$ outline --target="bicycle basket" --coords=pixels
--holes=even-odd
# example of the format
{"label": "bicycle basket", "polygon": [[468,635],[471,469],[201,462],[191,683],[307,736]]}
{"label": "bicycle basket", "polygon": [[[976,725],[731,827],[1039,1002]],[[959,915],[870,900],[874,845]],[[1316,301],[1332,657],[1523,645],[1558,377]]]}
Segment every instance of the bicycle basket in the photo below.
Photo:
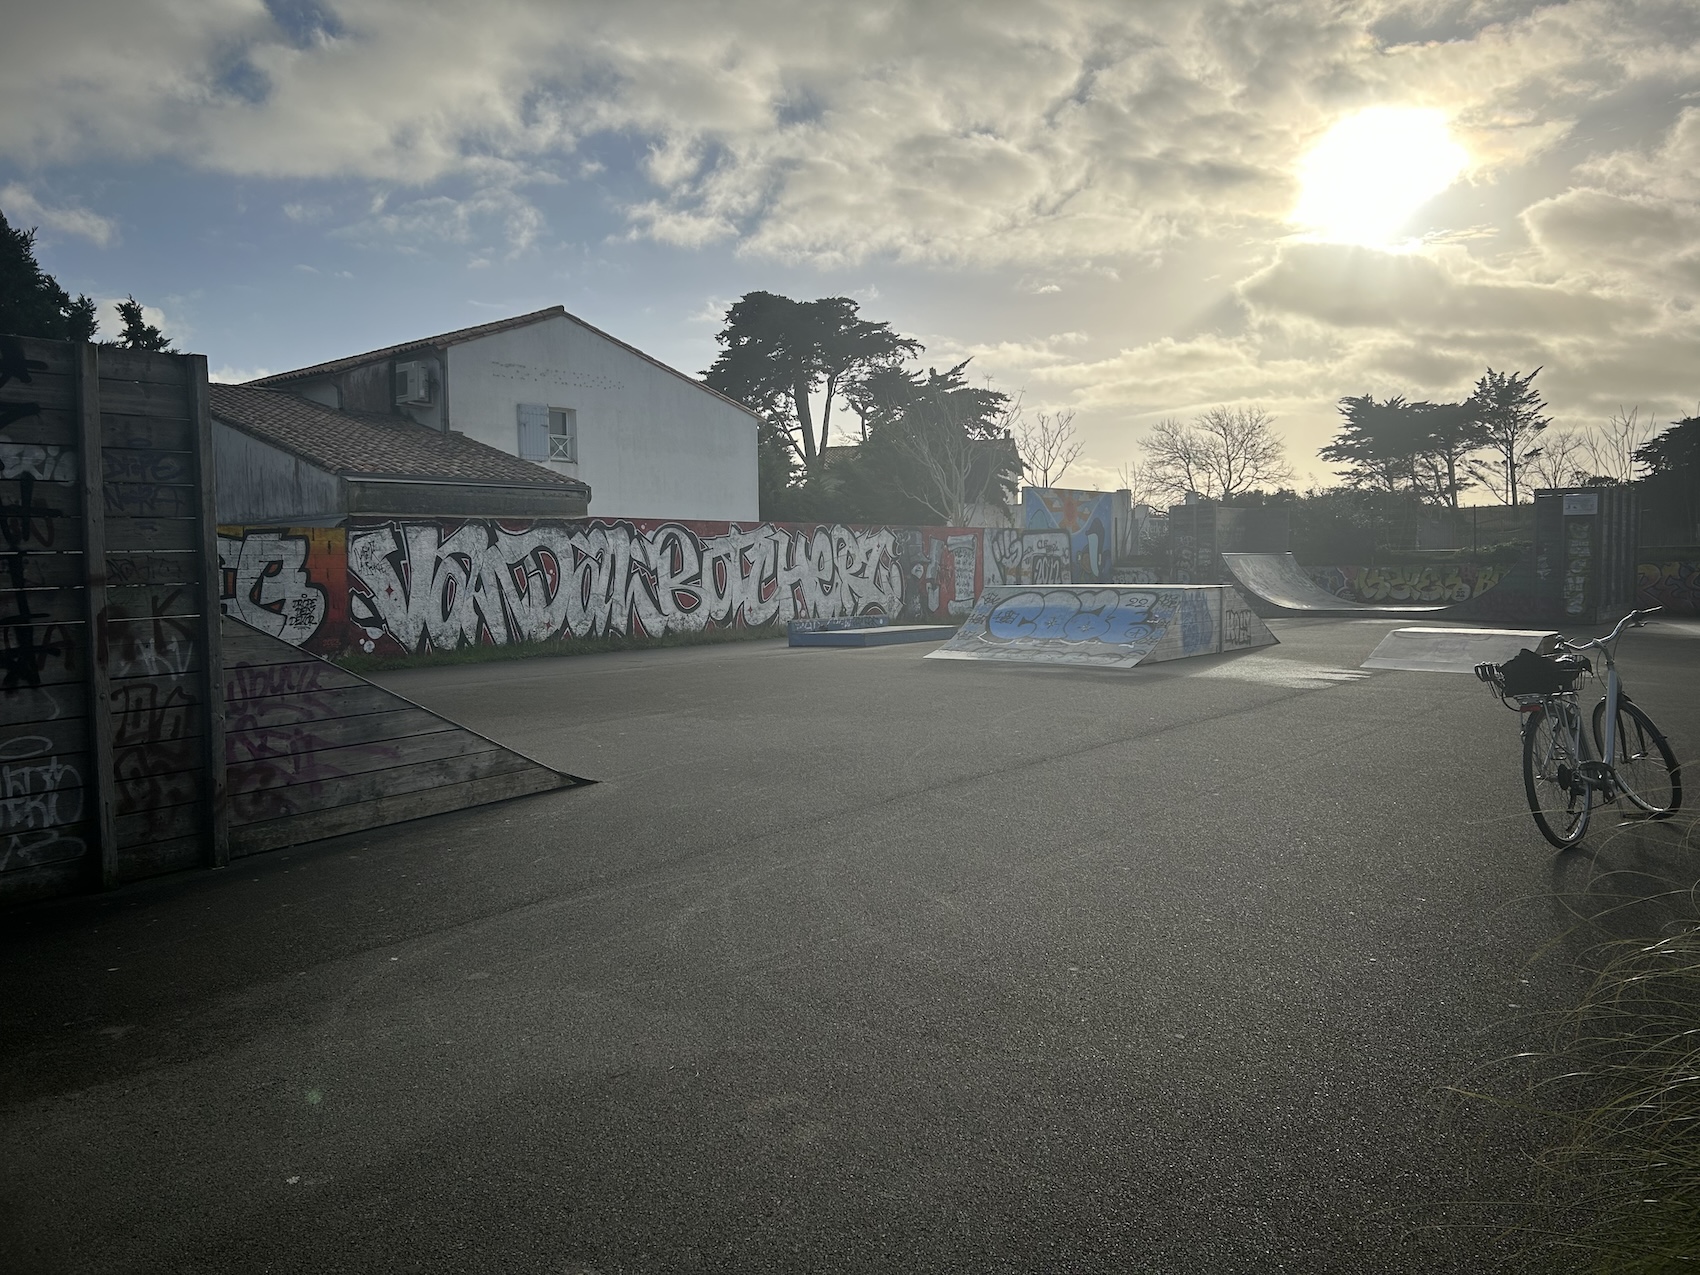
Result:
{"label": "bicycle basket", "polygon": [[1504,696],[1538,696],[1573,690],[1580,677],[1591,670],[1591,665],[1586,658],[1571,655],[1543,656],[1525,648],[1515,657],[1497,668]]}

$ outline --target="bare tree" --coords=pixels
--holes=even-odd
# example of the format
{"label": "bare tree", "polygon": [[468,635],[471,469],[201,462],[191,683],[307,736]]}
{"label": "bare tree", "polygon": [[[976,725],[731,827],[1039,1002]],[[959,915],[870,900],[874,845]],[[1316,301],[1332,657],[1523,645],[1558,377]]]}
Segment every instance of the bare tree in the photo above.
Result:
{"label": "bare tree", "polygon": [[976,506],[1003,502],[1017,481],[1022,465],[1011,430],[1019,416],[1019,403],[1006,407],[995,420],[967,424],[946,394],[932,395],[933,412],[918,416],[904,432],[893,437],[892,446],[907,465],[896,481],[902,494],[926,507],[947,526],[966,526]]}
{"label": "bare tree", "polygon": [[1601,427],[1585,436],[1584,444],[1589,460],[1591,475],[1624,485],[1635,480],[1640,465],[1634,454],[1649,441],[1655,428],[1652,422],[1640,422],[1638,404],[1625,411],[1622,407]]}
{"label": "bare tree", "polygon": [[1583,464],[1589,453],[1588,441],[1579,432],[1572,430],[1549,430],[1542,434],[1541,447],[1530,454],[1525,466],[1528,473],[1541,485],[1555,488],[1580,486],[1587,480],[1590,470]]}
{"label": "bare tree", "polygon": [[1036,479],[1034,486],[1049,488],[1060,482],[1065,472],[1082,454],[1085,444],[1074,439],[1074,410],[1063,410],[1053,413],[1041,411],[1029,423],[1018,402],[1013,413],[1014,433],[1020,456],[1029,475]]}
{"label": "bare tree", "polygon": [[1231,408],[1220,405],[1199,415],[1189,426],[1174,418],[1163,418],[1139,444],[1149,455],[1144,468],[1148,485],[1155,493],[1182,500],[1189,491],[1214,499],[1227,500],[1258,487],[1290,481],[1293,472],[1285,459],[1284,440],[1271,429],[1274,417],[1258,406]]}

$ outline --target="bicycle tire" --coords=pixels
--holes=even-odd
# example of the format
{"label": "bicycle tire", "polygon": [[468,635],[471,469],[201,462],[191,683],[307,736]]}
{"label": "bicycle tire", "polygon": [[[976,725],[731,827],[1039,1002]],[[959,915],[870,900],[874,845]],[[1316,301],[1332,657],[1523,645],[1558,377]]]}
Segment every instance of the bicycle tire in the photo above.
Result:
{"label": "bicycle tire", "polygon": [[[1608,759],[1616,775],[1618,791],[1652,820],[1668,818],[1680,808],[1682,798],[1681,767],[1663,734],[1640,707],[1626,698],[1620,697],[1617,715],[1616,756]],[[1596,750],[1604,757],[1604,722],[1606,702],[1603,698],[1594,706],[1592,726]]]}
{"label": "bicycle tire", "polygon": [[1561,709],[1563,715],[1577,714],[1574,728],[1563,722],[1555,724],[1551,714],[1555,704],[1563,706],[1563,701],[1549,700],[1526,718],[1523,734],[1523,770],[1526,794],[1535,823],[1546,840],[1559,849],[1570,849],[1583,839],[1590,819],[1593,791],[1580,772],[1581,757],[1572,756],[1571,739],[1580,740],[1580,710],[1572,704]]}

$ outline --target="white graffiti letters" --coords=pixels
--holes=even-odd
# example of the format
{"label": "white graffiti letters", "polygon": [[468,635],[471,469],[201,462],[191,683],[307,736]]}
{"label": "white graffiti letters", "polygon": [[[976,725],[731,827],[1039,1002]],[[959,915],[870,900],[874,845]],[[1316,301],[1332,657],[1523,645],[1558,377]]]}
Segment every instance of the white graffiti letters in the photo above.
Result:
{"label": "white graffiti letters", "polygon": [[310,581],[306,568],[307,546],[302,538],[277,531],[255,530],[240,538],[218,537],[221,572],[226,583],[221,598],[224,612],[253,627],[298,646],[318,631],[326,611],[326,589]]}
{"label": "white graffiti letters", "polygon": [[758,625],[789,618],[859,614],[872,608],[895,615],[902,606],[902,573],[890,530],[856,531],[846,528],[789,529],[768,524],[703,536],[671,522],[644,532],[630,523],[540,524],[519,532],[489,522],[469,520],[448,533],[437,522],[397,523],[350,532],[347,545],[349,580],[360,622],[395,639],[405,650],[597,636],[694,632],[713,626]]}

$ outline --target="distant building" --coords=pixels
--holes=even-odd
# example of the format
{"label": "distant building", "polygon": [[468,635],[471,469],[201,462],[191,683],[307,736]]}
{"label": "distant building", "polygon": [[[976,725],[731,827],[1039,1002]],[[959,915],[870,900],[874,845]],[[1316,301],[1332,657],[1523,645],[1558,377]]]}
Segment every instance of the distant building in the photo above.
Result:
{"label": "distant building", "polygon": [[253,389],[284,390],[337,411],[401,418],[449,439],[459,436],[522,461],[543,473],[590,485],[596,516],[753,522],[758,519],[756,439],[758,419],[749,409],[556,307],[261,378],[248,384]]}
{"label": "distant building", "polygon": [[457,434],[446,435],[399,415],[341,411],[287,392],[216,383],[208,387],[213,429],[216,515],[220,524],[332,526],[349,517],[524,518],[586,516],[591,491],[583,481],[531,463]]}

